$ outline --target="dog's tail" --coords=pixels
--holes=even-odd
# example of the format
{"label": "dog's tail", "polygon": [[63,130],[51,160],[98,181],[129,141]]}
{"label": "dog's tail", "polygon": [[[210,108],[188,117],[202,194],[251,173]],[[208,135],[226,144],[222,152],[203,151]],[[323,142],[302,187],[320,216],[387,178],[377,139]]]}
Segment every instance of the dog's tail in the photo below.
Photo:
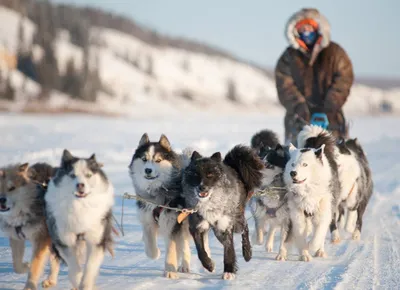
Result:
{"label": "dog's tail", "polygon": [[297,142],[298,148],[312,148],[316,149],[320,148],[324,144],[325,146],[324,151],[333,153],[336,146],[336,140],[334,136],[328,131],[319,126],[313,125],[306,125],[300,132],[297,137]]}
{"label": "dog's tail", "polygon": [[254,134],[251,140],[251,147],[254,149],[258,149],[258,150],[264,147],[267,147],[274,148],[280,143],[277,134],[271,130],[265,129]]}
{"label": "dog's tail", "polygon": [[224,160],[224,164],[232,168],[237,172],[239,177],[244,184],[245,188],[248,193],[252,191],[256,188],[261,186],[262,178],[262,169],[264,169],[264,166],[262,162],[253,150],[249,147],[241,145],[236,145],[231,151],[227,153]]}

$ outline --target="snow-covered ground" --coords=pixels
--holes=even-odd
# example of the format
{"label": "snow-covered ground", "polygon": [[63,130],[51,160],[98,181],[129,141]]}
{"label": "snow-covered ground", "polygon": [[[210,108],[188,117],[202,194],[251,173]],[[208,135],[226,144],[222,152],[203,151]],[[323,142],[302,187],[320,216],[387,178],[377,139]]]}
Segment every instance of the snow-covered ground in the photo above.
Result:
{"label": "snow-covered ground", "polygon": [[[400,138],[400,130],[395,129],[400,123],[400,118],[359,118],[352,119],[351,136],[357,136],[365,147],[372,167],[375,184],[374,194],[366,212],[361,242],[352,241],[349,234],[343,233],[344,241],[339,245],[330,245],[327,238],[328,259],[315,259],[309,263],[299,262],[296,254],[290,254],[288,262],[278,262],[274,260],[278,246],[278,239],[275,243],[274,253],[266,253],[264,246],[253,246],[253,259],[247,264],[241,256],[239,238],[236,244],[240,269],[236,280],[227,282],[220,279],[223,268],[222,259],[222,247],[212,234],[210,241],[212,253],[217,265],[215,273],[207,273],[202,268],[192,243],[191,274],[181,274],[180,280],[168,280],[163,277],[163,258],[156,261],[149,260],[144,253],[140,227],[136,215],[136,207],[133,201],[125,201],[125,211],[124,222],[125,236],[117,239],[116,258],[106,257],[97,282],[99,289],[218,289],[226,288],[249,289],[398,289],[400,282],[400,152],[398,145]],[[57,166],[63,148],[69,148],[75,155],[87,156],[95,151],[99,160],[105,164],[105,170],[116,188],[117,196],[115,214],[119,219],[121,212],[121,195],[125,192],[133,192],[127,169],[132,153],[143,133],[147,131],[152,139],[158,139],[161,133],[166,133],[174,148],[179,150],[191,145],[207,155],[219,150],[224,153],[234,145],[240,143],[248,144],[253,133],[260,129],[269,128],[283,134],[281,117],[268,117],[264,115],[217,116],[200,114],[153,119],[120,119],[74,116],[37,116],[2,114],[0,118],[1,143],[0,148],[0,163],[46,161]],[[22,289],[26,276],[13,273],[11,255],[8,240],[0,232],[0,289]],[[54,289],[70,289],[65,265],[61,271],[59,285]],[[31,251],[29,246],[24,259],[29,259]],[[255,227],[250,218],[251,233]],[[160,240],[160,248],[164,254],[163,242]]]}

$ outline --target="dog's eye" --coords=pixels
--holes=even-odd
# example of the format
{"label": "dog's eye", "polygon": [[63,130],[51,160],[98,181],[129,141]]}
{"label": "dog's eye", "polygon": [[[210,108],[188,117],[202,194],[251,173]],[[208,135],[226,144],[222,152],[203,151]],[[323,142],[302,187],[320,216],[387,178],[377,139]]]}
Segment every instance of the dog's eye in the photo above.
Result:
{"label": "dog's eye", "polygon": [[14,186],[10,186],[8,189],[9,192],[11,192],[15,190],[17,188]]}
{"label": "dog's eye", "polygon": [[72,173],[68,175],[72,178],[76,178],[76,175],[73,173]]}
{"label": "dog's eye", "polygon": [[273,170],[275,167],[275,166],[269,163],[266,163],[265,166],[268,170],[269,169]]}
{"label": "dog's eye", "polygon": [[293,167],[295,167],[295,164],[293,163],[290,165]]}
{"label": "dog's eye", "polygon": [[144,156],[140,159],[142,159],[142,161],[146,162],[147,160],[148,159]]}
{"label": "dog's eye", "polygon": [[159,158],[154,161],[157,163],[159,163],[163,160]]}
{"label": "dog's eye", "polygon": [[91,178],[92,176],[93,175],[89,173],[85,175],[87,179],[88,178]]}
{"label": "dog's eye", "polygon": [[303,163],[302,165],[303,167],[307,167],[309,165],[307,163]]}

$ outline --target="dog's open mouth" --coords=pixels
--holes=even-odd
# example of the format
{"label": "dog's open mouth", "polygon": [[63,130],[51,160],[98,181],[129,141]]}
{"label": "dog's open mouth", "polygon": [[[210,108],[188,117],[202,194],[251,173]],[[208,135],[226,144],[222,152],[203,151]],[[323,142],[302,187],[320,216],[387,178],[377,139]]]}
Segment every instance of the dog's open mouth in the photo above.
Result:
{"label": "dog's open mouth", "polygon": [[158,174],[157,176],[147,176],[146,174],[145,179],[149,180],[153,180],[157,178],[158,178]]}
{"label": "dog's open mouth", "polygon": [[6,212],[10,210],[10,208],[5,205],[0,205],[0,212]]}
{"label": "dog's open mouth", "polygon": [[296,184],[301,184],[305,182],[307,178],[306,178],[302,180],[293,179],[293,183]]}
{"label": "dog's open mouth", "polygon": [[77,191],[76,193],[75,191],[75,196],[78,198],[84,198],[88,196],[89,194],[90,193],[81,192]]}
{"label": "dog's open mouth", "polygon": [[208,197],[209,193],[210,192],[202,191],[204,192],[199,192],[198,195],[200,198],[204,198]]}

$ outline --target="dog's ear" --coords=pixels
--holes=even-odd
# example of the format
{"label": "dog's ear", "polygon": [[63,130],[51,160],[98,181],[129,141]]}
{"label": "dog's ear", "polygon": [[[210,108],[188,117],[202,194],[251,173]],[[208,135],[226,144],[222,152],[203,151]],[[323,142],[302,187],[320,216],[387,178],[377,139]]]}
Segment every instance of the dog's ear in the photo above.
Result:
{"label": "dog's ear", "polygon": [[214,153],[211,157],[211,159],[218,162],[222,162],[222,156],[220,152],[218,152]]}
{"label": "dog's ear", "polygon": [[162,134],[160,138],[159,143],[162,147],[168,151],[171,151],[171,146],[169,141],[167,137],[163,134]]}
{"label": "dog's ear", "polygon": [[355,145],[360,146],[361,146],[357,137],[353,139],[355,140],[354,141]]}
{"label": "dog's ear", "polygon": [[29,167],[29,163],[25,163],[21,165],[20,165],[18,169],[19,173],[27,173]]}
{"label": "dog's ear", "polygon": [[194,161],[201,158],[203,157],[196,151],[193,151],[191,158],[191,161]]}
{"label": "dog's ear", "polygon": [[91,161],[97,162],[96,159],[95,153],[93,153],[89,158],[90,162]]}
{"label": "dog's ear", "polygon": [[141,138],[139,142],[139,147],[143,146],[149,143],[150,143],[150,141],[147,133],[144,133]]}
{"label": "dog's ear", "polygon": [[297,149],[291,142],[289,145],[289,152],[291,152],[295,150],[297,150]]}
{"label": "dog's ear", "polygon": [[322,156],[324,152],[325,144],[321,144],[323,145],[319,148],[314,150],[314,152],[316,156],[318,159],[322,159]]}
{"label": "dog's ear", "polygon": [[61,167],[65,167],[66,165],[70,163],[75,159],[77,159],[66,149],[64,149],[61,162]]}
{"label": "dog's ear", "polygon": [[276,148],[275,149],[276,152],[279,157],[283,157],[285,156],[285,152],[283,146],[282,148],[281,144],[277,144]]}

